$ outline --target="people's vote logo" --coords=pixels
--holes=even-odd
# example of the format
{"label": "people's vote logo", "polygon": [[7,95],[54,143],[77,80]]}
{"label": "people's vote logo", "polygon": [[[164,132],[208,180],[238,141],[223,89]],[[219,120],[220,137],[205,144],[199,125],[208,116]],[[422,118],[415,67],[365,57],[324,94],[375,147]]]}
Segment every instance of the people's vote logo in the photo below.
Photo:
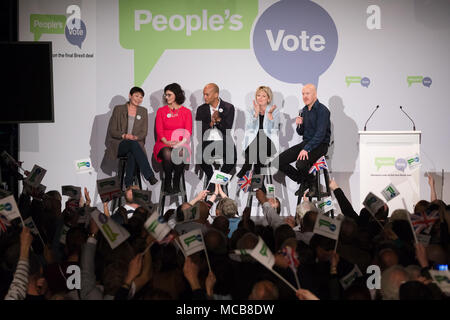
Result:
{"label": "people's vote logo", "polygon": [[30,32],[34,34],[34,40],[38,42],[43,34],[64,34],[68,42],[73,45],[77,46],[81,49],[82,44],[86,38],[87,33],[87,29],[85,24],[81,18],[81,10],[79,6],[75,5],[69,5],[66,10],[66,13],[70,15],[66,19],[66,16],[62,14],[30,14]]}
{"label": "people's vote logo", "polygon": [[317,84],[319,76],[325,72],[331,64],[336,55],[338,44],[338,36],[336,26],[329,14],[319,5],[309,0],[281,0],[268,8],[260,17],[255,26],[253,34],[253,48],[258,61],[265,71],[278,80],[289,83],[310,83]]}

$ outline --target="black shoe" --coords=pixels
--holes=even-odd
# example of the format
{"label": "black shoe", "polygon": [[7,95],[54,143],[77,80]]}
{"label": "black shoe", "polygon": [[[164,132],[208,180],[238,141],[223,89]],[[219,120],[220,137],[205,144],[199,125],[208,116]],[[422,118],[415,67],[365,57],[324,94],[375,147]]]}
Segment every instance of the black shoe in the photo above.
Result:
{"label": "black shoe", "polygon": [[296,196],[303,196],[304,192],[309,188],[309,185],[305,182],[301,184],[299,188],[295,193]]}
{"label": "black shoe", "polygon": [[155,185],[158,181],[155,176],[156,175],[151,175],[147,180],[149,181],[151,185]]}
{"label": "black shoe", "polygon": [[317,187],[315,183],[313,183],[309,189],[307,196],[310,197],[317,197],[318,195],[318,191]]}

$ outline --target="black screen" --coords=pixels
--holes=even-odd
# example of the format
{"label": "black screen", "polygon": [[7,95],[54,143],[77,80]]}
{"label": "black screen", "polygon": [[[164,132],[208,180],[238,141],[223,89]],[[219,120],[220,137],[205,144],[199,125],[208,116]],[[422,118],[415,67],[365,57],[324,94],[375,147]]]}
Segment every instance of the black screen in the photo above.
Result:
{"label": "black screen", "polygon": [[52,122],[54,122],[53,83],[52,60],[52,47],[51,42],[0,42],[0,67],[2,78],[0,89],[1,96],[0,123]]}

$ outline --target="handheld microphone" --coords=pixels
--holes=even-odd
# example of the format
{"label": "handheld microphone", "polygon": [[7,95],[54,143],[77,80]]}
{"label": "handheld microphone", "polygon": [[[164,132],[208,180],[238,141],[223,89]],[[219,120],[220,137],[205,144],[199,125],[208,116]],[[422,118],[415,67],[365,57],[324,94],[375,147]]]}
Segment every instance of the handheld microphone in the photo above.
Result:
{"label": "handheld microphone", "polygon": [[404,111],[402,106],[400,106],[400,110],[409,118],[413,125],[413,129],[414,131],[416,130],[414,121],[412,119],[408,114]]}
{"label": "handheld microphone", "polygon": [[379,107],[379,105],[377,105],[375,109],[367,120],[364,126],[364,131],[366,131],[366,126],[368,122],[371,118],[375,112],[376,112]]}
{"label": "handheld microphone", "polygon": [[[302,108],[299,112],[299,116],[303,118],[303,110]],[[298,129],[300,126],[300,124],[298,124],[297,127]]]}

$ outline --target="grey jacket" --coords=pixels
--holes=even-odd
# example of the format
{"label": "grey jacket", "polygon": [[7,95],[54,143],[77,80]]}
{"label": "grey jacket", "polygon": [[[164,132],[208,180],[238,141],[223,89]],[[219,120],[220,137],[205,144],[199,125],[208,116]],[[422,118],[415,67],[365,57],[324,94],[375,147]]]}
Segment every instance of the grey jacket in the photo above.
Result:
{"label": "grey jacket", "polygon": [[[105,157],[108,159],[113,160],[117,159],[117,155],[120,142],[123,140],[121,135],[127,133],[128,121],[128,117],[127,104],[115,106],[109,122],[106,140],[106,144]],[[138,106],[136,114],[136,118],[133,127],[132,134],[138,137],[138,142],[146,154],[144,146],[148,130],[148,112],[146,108],[141,106]]]}

